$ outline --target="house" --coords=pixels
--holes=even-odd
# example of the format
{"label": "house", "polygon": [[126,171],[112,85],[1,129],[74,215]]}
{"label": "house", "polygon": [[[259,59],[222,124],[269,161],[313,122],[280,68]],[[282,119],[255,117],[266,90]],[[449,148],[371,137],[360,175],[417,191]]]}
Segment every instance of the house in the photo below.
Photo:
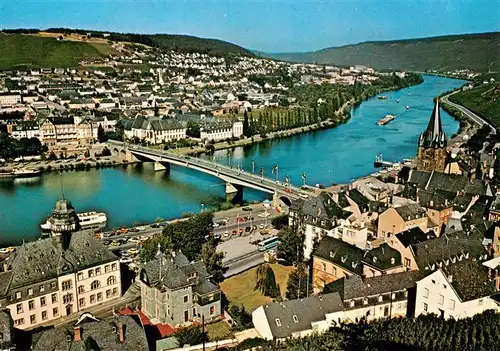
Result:
{"label": "house", "polygon": [[62,317],[83,312],[87,309],[112,300],[121,296],[121,280],[119,258],[113,254],[97,239],[85,232],[79,232],[72,234],[65,234],[22,244],[0,274],[0,304],[9,310],[15,325],[17,329],[31,329],[44,325],[53,325]]}
{"label": "house", "polygon": [[439,236],[443,225],[447,224],[448,220],[451,216],[453,212],[453,204],[444,196],[438,192],[434,191],[421,190],[417,190],[417,201],[422,207],[426,209],[428,220],[428,229],[433,229],[434,233]]}
{"label": "house", "polygon": [[306,298],[266,304],[261,306],[252,312],[252,320],[254,327],[261,336],[263,338],[267,340],[278,340],[301,337],[314,333],[328,330],[329,326],[326,320],[326,314],[338,312],[344,309],[343,303],[338,293],[332,293],[323,295],[306,297]]}
{"label": "house", "polygon": [[185,255],[178,251],[174,251],[164,254],[158,251],[156,258],[144,264],[139,273],[139,284],[141,288],[141,296],[142,312],[154,323],[166,323],[175,326],[200,320],[203,315],[206,321],[218,318],[222,314],[221,303],[221,289],[210,281],[210,277],[202,261],[189,262]]}
{"label": "house", "polygon": [[48,117],[40,124],[40,136],[41,142],[47,146],[49,150],[60,149],[63,147],[70,149],[77,147],[78,143],[78,134],[73,117]]}
{"label": "house", "polygon": [[380,238],[386,238],[412,228],[419,227],[424,231],[427,231],[427,223],[428,219],[424,208],[417,204],[410,204],[398,207],[391,207],[382,213],[380,215],[378,221],[378,231],[377,236]]}
{"label": "house", "polygon": [[414,295],[416,288],[416,282],[423,277],[421,273],[413,271],[414,272],[404,272],[387,275],[382,275],[363,279],[358,276],[353,276],[342,278],[325,286],[324,294],[326,294],[338,292],[344,304],[344,310],[332,313],[326,315],[329,324],[333,325],[347,322],[352,323],[356,323],[363,319],[369,321],[381,318],[408,317],[412,315],[413,311],[411,299]]}
{"label": "house", "polygon": [[138,138],[152,144],[157,144],[184,139],[186,138],[186,130],[188,129],[175,119],[154,117],[149,118],[138,114],[135,118],[130,131],[126,131],[126,136],[129,138]]}
{"label": "house", "polygon": [[334,237],[335,233],[334,229],[338,226],[340,219],[346,217],[350,214],[342,210],[335,202],[330,193],[326,192],[322,192],[318,196],[307,200],[299,199],[292,202],[289,211],[289,224],[299,229],[305,236],[304,251],[305,258],[309,259],[313,249],[314,240],[321,240],[326,236]]}
{"label": "house", "polygon": [[32,350],[37,351],[64,351],[91,350],[116,350],[131,351],[142,350],[149,351],[149,346],[145,331],[139,321],[130,316],[115,316],[109,319],[99,320],[91,316],[78,321],[75,326],[68,326],[44,330],[34,334],[33,339]]}
{"label": "house", "polygon": [[416,227],[392,236],[386,240],[389,246],[398,251],[401,255],[402,263],[405,270],[419,270],[412,250],[411,245],[419,243],[428,240],[436,238],[434,232],[430,231],[426,233],[419,227]]}
{"label": "house", "polygon": [[37,121],[23,121],[21,122],[16,123],[18,124],[12,126],[12,129],[11,136],[16,139],[27,138],[39,138],[40,136],[40,129],[39,125]]}
{"label": "house", "polygon": [[356,275],[360,276],[364,273],[362,263],[364,251],[354,246],[348,244],[341,240],[327,236],[320,241],[318,246],[312,255],[312,278],[313,288],[315,292],[319,292],[323,290],[324,286],[336,280],[347,276]]}
{"label": "house", "polygon": [[7,107],[22,103],[22,98],[20,94],[0,94],[0,107]]}
{"label": "house", "polygon": [[433,313],[446,319],[450,318],[457,319],[470,317],[490,309],[500,311],[500,282],[499,271],[500,267],[498,265],[493,269],[486,266],[480,261],[464,260],[450,265],[445,265],[428,275],[424,278],[417,282],[415,317],[424,314]]}
{"label": "house", "polygon": [[500,222],[495,225],[493,241],[492,240],[492,245],[494,256],[495,257],[500,257]]}
{"label": "house", "polygon": [[500,193],[498,193],[495,198],[493,202],[491,204],[489,209],[488,220],[491,222],[496,222],[500,221]]}
{"label": "house", "polygon": [[363,277],[371,277],[402,272],[404,271],[402,263],[401,255],[399,251],[391,247],[386,243],[365,252],[362,259],[363,267]]}

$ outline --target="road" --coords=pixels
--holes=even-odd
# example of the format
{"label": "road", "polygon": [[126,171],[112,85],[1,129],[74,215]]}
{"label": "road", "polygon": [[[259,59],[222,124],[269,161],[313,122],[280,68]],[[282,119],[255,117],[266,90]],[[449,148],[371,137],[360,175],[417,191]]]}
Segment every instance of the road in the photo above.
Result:
{"label": "road", "polygon": [[481,127],[485,124],[489,126],[492,130],[493,132],[491,133],[496,134],[496,130],[493,126],[476,114],[463,106],[450,101],[449,101],[448,97],[459,92],[461,90],[456,91],[442,97],[440,100],[444,103],[449,105],[455,108],[461,112],[471,120],[475,123]]}

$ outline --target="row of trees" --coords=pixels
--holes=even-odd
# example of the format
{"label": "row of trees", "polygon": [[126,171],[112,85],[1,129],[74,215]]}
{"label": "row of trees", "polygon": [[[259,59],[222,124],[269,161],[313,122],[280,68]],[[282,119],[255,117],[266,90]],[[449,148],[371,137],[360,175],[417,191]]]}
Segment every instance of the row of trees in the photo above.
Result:
{"label": "row of trees", "polygon": [[216,241],[211,234],[213,227],[213,212],[206,212],[193,216],[186,220],[168,224],[164,228],[161,234],[156,235],[152,238],[145,242],[144,249],[141,253],[141,260],[148,261],[154,258],[159,243],[162,251],[166,252],[170,250],[181,250],[189,261],[198,260],[203,261],[214,282],[219,282],[223,280],[223,276],[225,269],[222,264],[223,253],[216,251]]}
{"label": "row of trees", "polygon": [[[385,319],[367,323],[340,325],[327,332],[296,339],[290,339],[283,342],[274,341],[266,342],[260,339],[254,341],[254,346],[259,345],[261,350],[267,351],[282,350],[309,350],[322,351],[361,350],[385,351],[390,350],[438,350],[449,351],[496,350],[500,350],[500,314],[491,311],[487,311],[471,318],[457,320],[440,318],[434,315],[424,315],[414,318]],[[238,347],[234,350],[243,350]]]}
{"label": "row of trees", "polygon": [[6,159],[12,159],[23,156],[37,156],[41,155],[47,151],[47,147],[42,144],[38,138],[22,138],[18,140],[11,137],[6,133],[0,133],[0,157]]}

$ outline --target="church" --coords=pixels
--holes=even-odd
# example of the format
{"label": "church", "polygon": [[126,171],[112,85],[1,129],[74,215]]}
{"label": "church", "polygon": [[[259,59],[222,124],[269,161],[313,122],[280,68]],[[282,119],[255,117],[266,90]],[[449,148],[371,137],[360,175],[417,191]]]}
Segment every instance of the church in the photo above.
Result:
{"label": "church", "polygon": [[417,170],[422,171],[436,171],[443,172],[445,169],[445,165],[447,153],[446,147],[447,145],[447,139],[442,127],[439,106],[439,98],[437,98],[433,111],[426,130],[420,135],[418,146],[417,159]]}

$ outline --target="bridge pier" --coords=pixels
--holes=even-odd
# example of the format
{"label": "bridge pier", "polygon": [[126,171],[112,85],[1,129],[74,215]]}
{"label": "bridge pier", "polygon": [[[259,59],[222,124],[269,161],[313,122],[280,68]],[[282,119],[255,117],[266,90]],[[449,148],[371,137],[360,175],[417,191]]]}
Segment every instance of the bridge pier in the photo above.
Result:
{"label": "bridge pier", "polygon": [[234,184],[227,182],[225,191],[226,195],[226,201],[233,203],[241,203],[243,200],[243,186]]}
{"label": "bridge pier", "polygon": [[170,170],[170,163],[163,161],[156,161],[154,164],[154,170],[155,172],[160,171],[165,171],[168,173]]}

